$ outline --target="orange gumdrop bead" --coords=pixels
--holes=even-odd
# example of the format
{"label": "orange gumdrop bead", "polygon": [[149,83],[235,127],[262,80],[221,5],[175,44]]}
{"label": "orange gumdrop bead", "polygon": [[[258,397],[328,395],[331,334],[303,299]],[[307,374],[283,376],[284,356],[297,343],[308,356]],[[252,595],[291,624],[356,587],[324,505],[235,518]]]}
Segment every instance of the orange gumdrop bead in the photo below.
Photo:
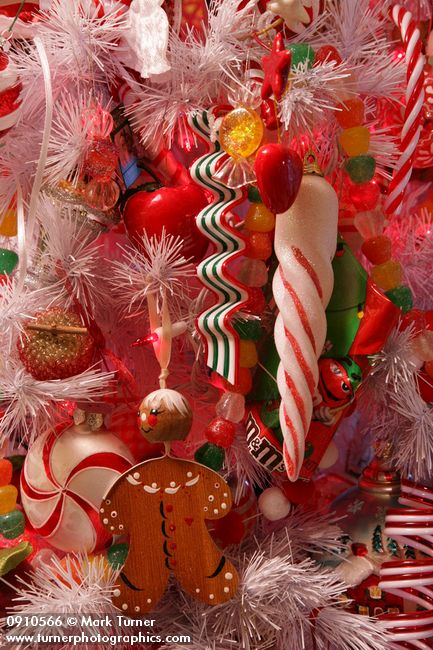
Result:
{"label": "orange gumdrop bead", "polygon": [[248,210],[246,215],[244,224],[245,228],[251,231],[266,233],[272,231],[275,226],[275,215],[263,204],[253,203]]}
{"label": "orange gumdrop bead", "polygon": [[1,458],[0,461],[0,486],[6,486],[11,482],[12,478],[13,471],[13,467],[11,462],[5,458]]}
{"label": "orange gumdrop bead", "polygon": [[263,232],[252,232],[249,237],[246,254],[249,258],[265,260],[269,258],[272,254],[273,247],[272,246],[272,240],[268,234]]}
{"label": "orange gumdrop bead", "polygon": [[0,235],[7,237],[15,237],[17,234],[17,214],[16,209],[12,202],[2,216],[0,214]]}
{"label": "orange gumdrop bead", "polygon": [[347,156],[352,157],[368,153],[370,142],[370,132],[365,126],[356,126],[355,127],[349,128],[341,132],[339,136],[339,140],[340,144]]}
{"label": "orange gumdrop bead", "polygon": [[346,99],[344,102],[337,105],[337,109],[335,113],[337,121],[342,128],[346,129],[357,126],[362,125],[364,120],[365,110],[364,103],[360,98]]}
{"label": "orange gumdrop bead", "polygon": [[0,516],[8,513],[15,509],[18,493],[17,488],[13,485],[7,485],[0,487]]}
{"label": "orange gumdrop bead", "polygon": [[374,282],[385,291],[387,291],[401,285],[402,277],[402,268],[400,263],[394,260],[390,260],[373,268],[371,272],[371,276]]}
{"label": "orange gumdrop bead", "polygon": [[382,264],[390,259],[392,254],[392,243],[389,237],[380,234],[378,237],[370,238],[362,244],[362,252],[372,264],[378,265]]}
{"label": "orange gumdrop bead", "polygon": [[252,387],[252,377],[250,369],[240,367],[238,373],[238,381],[234,384],[229,383],[227,380],[223,379],[222,384],[223,388],[227,391],[238,393],[243,395],[247,395],[251,391]]}
{"label": "orange gumdrop bead", "polygon": [[239,363],[242,368],[252,368],[256,366],[258,362],[257,349],[254,341],[250,340],[240,340],[240,356]]}

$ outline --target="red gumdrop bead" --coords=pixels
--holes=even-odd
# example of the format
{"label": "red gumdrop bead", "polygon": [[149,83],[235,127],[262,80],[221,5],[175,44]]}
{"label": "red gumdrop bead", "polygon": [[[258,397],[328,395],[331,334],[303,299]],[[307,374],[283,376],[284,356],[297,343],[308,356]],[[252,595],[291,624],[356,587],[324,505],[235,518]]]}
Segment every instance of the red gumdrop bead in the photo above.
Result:
{"label": "red gumdrop bead", "polygon": [[2,458],[0,461],[0,486],[5,486],[11,483],[13,471],[13,466],[11,462],[6,458]]}
{"label": "red gumdrop bead", "polygon": [[238,375],[238,381],[234,384],[229,383],[227,380],[223,379],[221,383],[223,389],[227,391],[238,393],[243,395],[247,395],[251,391],[252,387],[252,377],[250,369],[246,368],[239,368]]}
{"label": "red gumdrop bead", "polygon": [[421,333],[426,327],[425,312],[421,310],[417,309],[413,309],[402,315],[399,330],[403,331],[411,326],[414,328],[414,335]]}
{"label": "red gumdrop bead", "polygon": [[320,65],[326,63],[334,62],[338,65],[342,63],[342,58],[337,50],[334,46],[330,45],[324,45],[317,50],[314,61],[314,66]]}
{"label": "red gumdrop bead", "polygon": [[250,233],[247,245],[246,255],[251,258],[255,259],[264,260],[268,259],[272,254],[273,247],[272,246],[272,240],[267,232],[253,232]]}
{"label": "red gumdrop bead", "polygon": [[256,315],[260,315],[264,310],[266,306],[266,300],[263,293],[262,289],[257,287],[248,287],[249,298],[248,298],[247,302],[243,308],[243,310]]}
{"label": "red gumdrop bead", "polygon": [[391,259],[392,251],[392,243],[388,236],[380,235],[379,236],[366,240],[362,245],[361,249],[363,253],[372,264],[376,265],[381,264]]}
{"label": "red gumdrop bead", "polygon": [[369,182],[361,184],[351,184],[349,188],[349,196],[355,208],[359,211],[365,211],[372,210],[377,206],[380,196],[380,189],[378,183],[373,180]]}
{"label": "red gumdrop bead", "polygon": [[355,127],[363,124],[365,112],[364,102],[358,98],[354,98],[352,99],[348,99],[337,105],[337,109],[335,113],[336,119],[340,126],[344,129]]}
{"label": "red gumdrop bead", "polygon": [[227,449],[232,445],[236,434],[236,428],[235,424],[220,417],[215,417],[208,425],[205,431],[206,440],[211,443]]}

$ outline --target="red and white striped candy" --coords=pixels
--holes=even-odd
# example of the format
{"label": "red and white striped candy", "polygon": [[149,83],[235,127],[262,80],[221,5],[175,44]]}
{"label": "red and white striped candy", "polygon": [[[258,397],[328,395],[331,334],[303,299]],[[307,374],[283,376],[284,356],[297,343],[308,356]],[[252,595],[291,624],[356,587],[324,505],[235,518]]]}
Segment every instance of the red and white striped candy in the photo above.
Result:
{"label": "red and white striped candy", "polygon": [[[422,559],[387,562],[381,566],[379,588],[413,603],[418,607],[422,607],[425,611],[417,611],[400,614],[387,614],[380,617],[388,632],[393,643],[392,648],[432,648],[433,626],[433,559],[423,558]],[[433,492],[428,488],[403,480],[400,503],[412,507],[405,509],[392,509],[387,512],[384,533],[397,541],[401,547],[409,546],[433,558]]]}
{"label": "red and white striped candy", "polygon": [[392,17],[395,23],[399,27],[405,49],[405,61],[407,69],[406,76],[407,85],[406,90],[406,102],[403,126],[400,139],[400,157],[389,186],[387,198],[385,204],[385,212],[389,214],[400,213],[405,191],[412,173],[418,143],[422,127],[421,123],[424,100],[424,68],[425,58],[421,50],[422,45],[420,31],[410,12],[403,7],[395,5],[392,10]]}
{"label": "red and white striped candy", "polygon": [[0,137],[4,136],[6,132],[14,126],[18,120],[20,112],[22,86],[19,80],[16,72],[11,64],[9,56],[4,52],[0,52]]}
{"label": "red and white striped candy", "polygon": [[89,553],[103,546],[109,539],[99,520],[99,509],[104,495],[117,478],[131,467],[133,459],[129,451],[122,441],[113,434],[105,430],[89,431],[79,426],[73,426],[58,434],[52,430],[39,436],[30,448],[26,457],[21,476],[21,496],[23,508],[30,523],[38,534],[43,537],[53,546],[67,552],[75,552],[84,551]]}

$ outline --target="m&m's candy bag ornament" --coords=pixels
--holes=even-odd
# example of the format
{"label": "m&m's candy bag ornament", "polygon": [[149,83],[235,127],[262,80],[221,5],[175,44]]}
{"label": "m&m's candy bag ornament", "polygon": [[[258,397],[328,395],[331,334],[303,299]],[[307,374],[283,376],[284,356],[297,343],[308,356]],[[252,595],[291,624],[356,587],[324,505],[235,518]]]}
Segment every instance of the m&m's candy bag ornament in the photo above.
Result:
{"label": "m&m's candy bag ornament", "polygon": [[255,181],[255,175],[251,158],[261,144],[264,132],[263,123],[258,113],[254,109],[241,105],[228,112],[222,119],[219,130],[219,139],[220,147],[230,156],[213,175],[214,178],[221,181],[229,188],[238,188]]}

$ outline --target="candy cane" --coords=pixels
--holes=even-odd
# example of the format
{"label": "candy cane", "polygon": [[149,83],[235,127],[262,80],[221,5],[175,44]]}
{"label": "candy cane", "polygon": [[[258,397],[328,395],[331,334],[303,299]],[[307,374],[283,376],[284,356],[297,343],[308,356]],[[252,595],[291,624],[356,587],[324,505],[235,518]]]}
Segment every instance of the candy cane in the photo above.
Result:
{"label": "candy cane", "polygon": [[379,588],[413,603],[425,610],[401,614],[384,614],[381,619],[387,629],[394,648],[431,648],[433,629],[433,558],[433,531],[433,491],[423,486],[419,486],[409,481],[403,481],[400,503],[412,507],[388,510],[385,523],[385,534],[393,538],[402,546],[409,546],[431,557],[422,559],[387,562],[381,566]]}
{"label": "candy cane", "polygon": [[15,68],[12,65],[8,56],[5,52],[0,52],[0,137],[6,134],[7,131],[15,125],[18,120],[20,113],[22,84],[19,81]]}
{"label": "candy cane", "polygon": [[422,128],[421,123],[424,100],[424,68],[425,58],[421,51],[422,46],[420,32],[410,12],[403,7],[395,5],[392,10],[392,17],[395,23],[399,27],[405,48],[405,62],[407,67],[406,78],[407,83],[406,92],[406,103],[404,117],[404,122],[401,134],[400,150],[401,154],[389,186],[388,194],[385,204],[385,213],[390,214],[400,212],[405,191],[411,176],[413,167],[416,150]]}
{"label": "candy cane", "polygon": [[220,165],[229,157],[221,148],[218,142],[211,142],[211,131],[208,114],[204,112],[189,118],[190,126],[198,136],[206,142],[210,152],[196,160],[191,169],[191,176],[198,184],[212,192],[214,199],[197,217],[197,224],[202,233],[209,238],[216,248],[216,252],[202,262],[198,268],[198,275],[204,285],[216,295],[218,301],[199,316],[197,326],[205,343],[206,364],[233,384],[236,380],[239,357],[239,338],[230,321],[233,314],[245,304],[248,298],[246,287],[238,282],[227,270],[228,264],[240,256],[245,247],[245,242],[237,230],[230,225],[228,220],[230,209],[243,200],[243,193],[239,190],[228,188],[221,182],[214,179],[213,175]]}
{"label": "candy cane", "polygon": [[281,396],[280,423],[284,438],[283,455],[289,479],[296,480],[303,461],[305,441],[312,415],[313,399],[318,380],[318,360],[324,346],[327,328],[325,310],[331,296],[333,285],[333,272],[331,262],[335,252],[337,239],[338,200],[334,190],[324,178],[314,175],[304,175],[296,200],[286,213],[277,215],[275,234],[275,252],[280,264],[273,279],[273,295],[279,311],[274,330],[275,343],[281,360],[277,375],[278,388]]}

